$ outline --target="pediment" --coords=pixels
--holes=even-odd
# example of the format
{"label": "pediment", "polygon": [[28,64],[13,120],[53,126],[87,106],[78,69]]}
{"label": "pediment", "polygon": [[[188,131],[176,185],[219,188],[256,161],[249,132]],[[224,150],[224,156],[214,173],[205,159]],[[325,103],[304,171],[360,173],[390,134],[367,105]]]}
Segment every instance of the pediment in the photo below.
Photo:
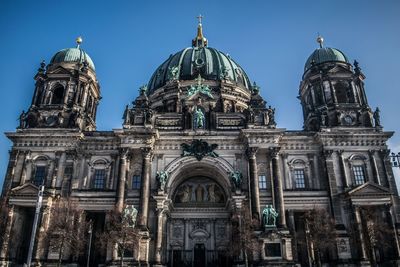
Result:
{"label": "pediment", "polygon": [[17,195],[37,195],[39,190],[39,188],[35,185],[29,182],[30,183],[24,183],[26,184],[14,188],[11,190],[12,194]]}
{"label": "pediment", "polygon": [[371,182],[368,182],[355,188],[347,192],[347,194],[351,197],[363,196],[374,195],[390,195],[390,191],[386,188],[379,185]]}
{"label": "pediment", "polygon": [[330,72],[328,73],[333,73],[342,72],[340,73],[346,72],[351,73],[348,68],[345,67],[341,65],[336,65],[328,71]]}
{"label": "pediment", "polygon": [[70,75],[71,73],[71,71],[60,66],[57,67],[57,68],[51,71],[52,72],[48,74],[65,74]]}

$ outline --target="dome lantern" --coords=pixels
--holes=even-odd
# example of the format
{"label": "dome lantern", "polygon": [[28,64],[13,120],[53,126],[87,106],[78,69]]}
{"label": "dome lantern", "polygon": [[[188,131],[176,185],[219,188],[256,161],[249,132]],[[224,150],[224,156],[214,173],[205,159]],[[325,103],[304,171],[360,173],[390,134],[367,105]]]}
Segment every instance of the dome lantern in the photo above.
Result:
{"label": "dome lantern", "polygon": [[202,20],[203,16],[202,15],[198,15],[200,16],[197,16],[199,22],[198,23],[197,31],[197,35],[192,41],[192,46],[195,47],[206,47],[208,43],[207,39],[203,36],[202,25]]}

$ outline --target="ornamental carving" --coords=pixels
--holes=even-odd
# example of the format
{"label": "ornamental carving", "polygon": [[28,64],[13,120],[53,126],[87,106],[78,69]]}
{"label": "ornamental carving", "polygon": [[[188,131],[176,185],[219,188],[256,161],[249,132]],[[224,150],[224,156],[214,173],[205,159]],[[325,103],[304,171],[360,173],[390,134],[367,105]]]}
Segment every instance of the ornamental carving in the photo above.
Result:
{"label": "ornamental carving", "polygon": [[207,205],[207,206],[213,203],[225,203],[225,196],[220,186],[212,180],[207,178],[200,177],[190,179],[179,186],[176,192],[174,199],[175,203],[191,205],[191,204],[199,206],[203,203]]}
{"label": "ornamental carving", "polygon": [[215,152],[214,151],[218,146],[217,144],[213,144],[209,145],[206,141],[204,141],[201,139],[194,139],[191,144],[182,143],[181,146],[183,150],[182,155],[180,156],[184,157],[189,156],[193,156],[199,161],[200,161],[206,156],[214,157],[215,158],[220,156]]}

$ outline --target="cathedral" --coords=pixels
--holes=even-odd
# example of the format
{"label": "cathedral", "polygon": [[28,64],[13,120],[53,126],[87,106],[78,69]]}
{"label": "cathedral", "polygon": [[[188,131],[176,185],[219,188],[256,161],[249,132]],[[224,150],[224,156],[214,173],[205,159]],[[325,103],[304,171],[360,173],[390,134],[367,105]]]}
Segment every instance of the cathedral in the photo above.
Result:
{"label": "cathedral", "polygon": [[[22,266],[31,257],[33,266],[55,266],[59,258],[69,266],[117,266],[123,257],[125,266],[246,266],[377,266],[398,266],[400,257],[399,231],[400,227],[400,203],[390,162],[387,141],[394,134],[383,130],[378,109],[369,106],[364,86],[365,77],[357,61],[350,63],[346,55],[338,49],[326,47],[321,36],[317,38],[318,46],[305,62],[297,96],[301,103],[304,125],[302,130],[288,130],[277,126],[275,111],[260,94],[260,86],[251,82],[244,69],[229,55],[208,46],[200,19],[192,46],[173,54],[157,68],[147,84],[139,88],[139,95],[124,109],[122,128],[105,131],[96,130],[96,111],[102,97],[94,62],[82,47],[82,39],[78,37],[76,47],[61,50],[54,54],[48,64],[42,62],[34,78],[35,84],[29,109],[21,114],[19,128],[5,135],[12,141],[2,194],[7,210],[1,242],[0,260],[1,266]],[[91,222],[91,230],[81,234],[91,240],[83,248],[79,257],[75,257],[74,249],[66,250],[61,255],[49,245],[57,234],[48,227],[57,216],[50,211],[59,197],[72,200],[83,213],[81,220]],[[135,248],[123,255],[116,251],[117,244],[100,245],[97,241],[107,225],[112,210],[129,215],[140,236]],[[233,256],[231,252],[236,246],[242,247]],[[251,220],[244,220],[248,212]],[[330,240],[323,240],[324,236],[331,236]]]}

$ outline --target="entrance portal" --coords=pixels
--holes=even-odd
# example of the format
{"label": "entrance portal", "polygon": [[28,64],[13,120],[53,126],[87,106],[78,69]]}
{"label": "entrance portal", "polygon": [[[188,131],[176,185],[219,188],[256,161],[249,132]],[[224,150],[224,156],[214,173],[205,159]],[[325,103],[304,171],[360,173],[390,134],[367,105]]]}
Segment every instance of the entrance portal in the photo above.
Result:
{"label": "entrance portal", "polygon": [[196,267],[205,267],[206,259],[206,253],[204,244],[196,244],[194,248],[194,262],[193,266]]}

